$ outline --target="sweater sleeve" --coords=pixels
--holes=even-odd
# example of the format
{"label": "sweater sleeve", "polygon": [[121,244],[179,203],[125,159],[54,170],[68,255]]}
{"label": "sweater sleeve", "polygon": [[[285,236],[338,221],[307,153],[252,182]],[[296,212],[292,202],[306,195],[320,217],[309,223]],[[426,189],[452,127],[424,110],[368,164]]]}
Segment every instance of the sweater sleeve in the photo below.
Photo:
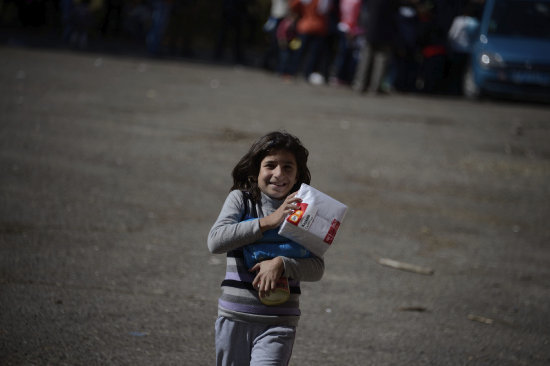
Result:
{"label": "sweater sleeve", "polygon": [[284,276],[290,278],[300,281],[307,281],[312,282],[319,281],[322,277],[324,273],[324,259],[321,257],[313,256],[309,258],[294,258],[282,257],[284,265]]}
{"label": "sweater sleeve", "polygon": [[209,251],[214,254],[221,254],[252,243],[262,237],[262,233],[260,229],[259,220],[240,221],[244,212],[244,205],[242,193],[237,190],[233,190],[227,197],[216,221],[209,232],[207,242]]}

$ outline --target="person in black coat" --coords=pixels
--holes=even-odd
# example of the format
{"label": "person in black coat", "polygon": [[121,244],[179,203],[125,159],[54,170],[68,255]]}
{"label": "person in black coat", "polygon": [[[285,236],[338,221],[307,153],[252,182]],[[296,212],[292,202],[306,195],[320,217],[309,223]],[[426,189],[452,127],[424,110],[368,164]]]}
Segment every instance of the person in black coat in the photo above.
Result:
{"label": "person in black coat", "polygon": [[364,45],[361,50],[358,65],[352,86],[356,91],[365,92],[369,90],[380,93],[387,92],[383,85],[384,78],[386,75],[388,64],[391,56],[397,30],[396,17],[398,6],[397,0],[363,0],[362,9],[362,13],[360,17],[365,33]]}

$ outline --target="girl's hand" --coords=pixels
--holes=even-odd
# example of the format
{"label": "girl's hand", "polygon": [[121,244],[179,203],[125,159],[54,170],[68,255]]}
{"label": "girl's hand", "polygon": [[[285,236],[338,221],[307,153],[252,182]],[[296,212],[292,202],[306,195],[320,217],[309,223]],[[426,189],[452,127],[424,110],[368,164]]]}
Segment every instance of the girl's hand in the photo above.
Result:
{"label": "girl's hand", "polygon": [[276,211],[269,215],[260,219],[260,228],[262,232],[272,229],[277,228],[284,221],[285,217],[293,212],[299,208],[299,204],[302,200],[296,196],[297,192],[295,192],[290,194]]}
{"label": "girl's hand", "polygon": [[282,277],[284,270],[284,265],[283,261],[281,257],[276,257],[276,258],[265,260],[253,266],[249,271],[252,272],[258,272],[252,284],[259,292],[260,297],[270,296],[271,291],[275,290],[277,281]]}

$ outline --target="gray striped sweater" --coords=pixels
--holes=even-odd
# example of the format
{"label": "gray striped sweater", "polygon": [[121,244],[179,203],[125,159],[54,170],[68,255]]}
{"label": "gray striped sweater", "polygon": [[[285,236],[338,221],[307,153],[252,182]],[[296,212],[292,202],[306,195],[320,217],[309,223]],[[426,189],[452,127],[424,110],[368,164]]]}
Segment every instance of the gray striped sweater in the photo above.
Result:
{"label": "gray striped sweater", "polygon": [[[324,273],[324,259],[316,256],[301,259],[282,257],[284,265],[284,276],[288,278],[291,292],[290,298],[285,304],[274,306],[267,306],[260,302],[257,291],[251,286],[255,275],[249,272],[244,262],[242,248],[250,243],[263,243],[264,237],[260,229],[259,220],[252,220],[244,221],[246,207],[253,207],[250,200],[246,206],[241,191],[235,190],[229,194],[216,221],[210,231],[208,237],[208,247],[211,253],[219,254],[226,253],[227,259],[226,276],[222,283],[222,293],[218,305],[218,315],[239,321],[244,321],[276,325],[297,325],[300,314],[299,304],[300,288],[300,281],[319,281]],[[262,193],[261,203],[254,206],[259,219],[272,213],[282,204],[284,200],[275,200]]]}

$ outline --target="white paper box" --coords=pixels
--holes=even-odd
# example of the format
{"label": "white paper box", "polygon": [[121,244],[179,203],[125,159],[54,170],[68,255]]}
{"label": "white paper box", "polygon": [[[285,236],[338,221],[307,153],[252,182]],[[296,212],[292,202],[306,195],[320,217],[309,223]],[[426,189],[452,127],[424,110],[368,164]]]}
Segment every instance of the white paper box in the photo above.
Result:
{"label": "white paper box", "polygon": [[300,244],[313,253],[318,256],[323,256],[326,251],[334,241],[335,237],[347,211],[348,207],[340,202],[310,186],[306,184],[302,184],[296,196],[302,199],[301,209],[297,210],[286,218],[280,228],[279,234],[292,240]]}

